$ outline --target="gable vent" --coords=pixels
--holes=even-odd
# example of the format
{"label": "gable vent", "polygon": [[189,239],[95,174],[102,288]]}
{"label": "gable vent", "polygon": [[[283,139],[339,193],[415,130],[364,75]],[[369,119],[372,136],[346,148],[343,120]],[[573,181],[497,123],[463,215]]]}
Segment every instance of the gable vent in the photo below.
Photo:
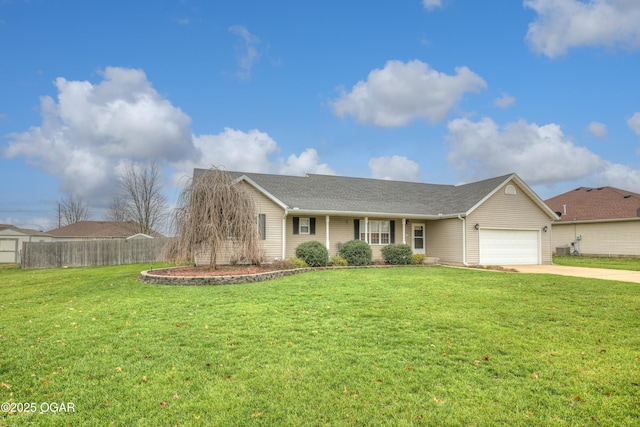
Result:
{"label": "gable vent", "polygon": [[516,188],[512,185],[508,185],[505,189],[505,194],[510,195],[516,195]]}

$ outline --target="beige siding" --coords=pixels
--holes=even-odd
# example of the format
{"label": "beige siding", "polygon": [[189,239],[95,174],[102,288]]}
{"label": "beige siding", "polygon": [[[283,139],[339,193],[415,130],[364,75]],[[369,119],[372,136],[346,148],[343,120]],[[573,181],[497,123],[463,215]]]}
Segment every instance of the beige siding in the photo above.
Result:
{"label": "beige siding", "polygon": [[[515,183],[512,181],[501,188],[467,217],[466,226],[467,237],[466,241],[467,263],[471,265],[479,264],[479,233],[474,227],[477,223],[481,228],[496,229],[542,230],[547,225],[548,232],[541,232],[541,263],[550,265],[552,256],[551,245],[551,220],[547,214]],[[516,195],[505,194],[505,189],[510,184],[516,188]]]}
{"label": "beige siding", "polygon": [[632,221],[626,221],[603,223],[587,223],[569,224],[555,223],[553,226],[553,251],[556,247],[567,246],[576,241],[576,235],[581,235],[581,239],[576,245],[579,252],[585,255],[616,256],[640,256],[640,220],[634,220]]}
{"label": "beige siding", "polygon": [[284,213],[284,209],[253,187],[245,183],[241,183],[252,195],[254,199],[256,208],[256,214],[266,214],[266,239],[262,241],[264,254],[266,261],[270,261],[282,258],[282,220]]}
{"label": "beige siding", "polygon": [[[290,258],[295,257],[295,248],[301,243],[314,240],[324,244],[326,243],[326,227],[325,216],[318,216],[300,215],[289,212],[286,223],[286,258]],[[304,218],[316,218],[315,234],[293,234],[293,217]]]}
{"label": "beige siding", "polygon": [[[426,256],[439,258],[441,263],[459,265],[463,264],[463,249],[462,226],[462,221],[456,218],[452,219],[446,219],[426,222]],[[411,244],[409,240],[406,241]]]}

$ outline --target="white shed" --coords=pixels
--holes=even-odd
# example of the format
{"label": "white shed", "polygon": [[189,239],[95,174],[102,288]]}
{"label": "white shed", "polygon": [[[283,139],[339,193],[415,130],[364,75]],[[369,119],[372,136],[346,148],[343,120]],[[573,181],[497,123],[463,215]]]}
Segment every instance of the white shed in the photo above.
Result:
{"label": "white shed", "polygon": [[0,224],[0,263],[20,263],[22,247],[23,242],[46,242],[53,241],[53,236],[52,236],[41,231],[29,229],[23,229],[7,224]]}

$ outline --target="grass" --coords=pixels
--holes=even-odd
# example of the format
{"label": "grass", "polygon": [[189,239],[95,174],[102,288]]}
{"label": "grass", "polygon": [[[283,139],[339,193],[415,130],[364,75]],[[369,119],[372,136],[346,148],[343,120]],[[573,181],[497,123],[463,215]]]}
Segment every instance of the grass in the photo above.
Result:
{"label": "grass", "polygon": [[558,265],[597,268],[640,271],[640,258],[601,257],[575,256],[553,256],[553,263]]}
{"label": "grass", "polygon": [[640,287],[635,284],[546,275],[533,275],[435,267],[328,271],[314,272],[256,284],[209,287],[178,287],[140,284],[135,277],[149,265],[73,269],[35,270],[0,269],[0,402],[73,403],[74,413],[0,413],[0,425],[226,426],[379,425],[408,426],[507,425],[511,426],[638,425],[640,421]]}

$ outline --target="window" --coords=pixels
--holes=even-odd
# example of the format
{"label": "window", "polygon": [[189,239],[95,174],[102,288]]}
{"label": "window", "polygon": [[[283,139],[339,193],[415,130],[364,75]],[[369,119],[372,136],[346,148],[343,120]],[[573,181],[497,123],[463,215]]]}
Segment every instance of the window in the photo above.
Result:
{"label": "window", "polygon": [[312,218],[293,217],[292,221],[293,221],[293,235],[302,234],[306,234],[315,235],[316,222],[316,218],[310,217]]}
{"label": "window", "polygon": [[365,221],[360,221],[359,227],[360,229],[360,240],[368,240],[369,244],[386,245],[391,243],[391,221],[384,221],[372,220],[368,222],[368,239],[366,239],[367,236],[365,232]]}
{"label": "window", "polygon": [[310,223],[309,218],[300,218],[299,225],[299,234],[309,234],[310,232]]}
{"label": "window", "polygon": [[266,214],[258,214],[257,218],[257,222],[259,235],[261,240],[266,240]]}

